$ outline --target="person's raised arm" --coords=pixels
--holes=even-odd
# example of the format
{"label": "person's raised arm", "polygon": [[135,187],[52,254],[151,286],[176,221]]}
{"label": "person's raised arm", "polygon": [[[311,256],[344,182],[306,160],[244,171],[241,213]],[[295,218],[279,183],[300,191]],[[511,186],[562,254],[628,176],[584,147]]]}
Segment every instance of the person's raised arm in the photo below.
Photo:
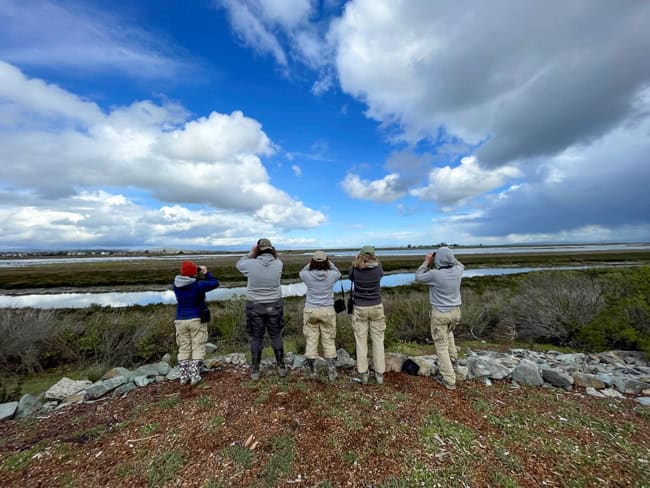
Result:
{"label": "person's raised arm", "polygon": [[415,276],[415,280],[417,283],[428,284],[433,282],[433,278],[434,270],[430,269],[430,265],[434,257],[434,253],[428,253],[425,257],[423,262],[416,271]]}

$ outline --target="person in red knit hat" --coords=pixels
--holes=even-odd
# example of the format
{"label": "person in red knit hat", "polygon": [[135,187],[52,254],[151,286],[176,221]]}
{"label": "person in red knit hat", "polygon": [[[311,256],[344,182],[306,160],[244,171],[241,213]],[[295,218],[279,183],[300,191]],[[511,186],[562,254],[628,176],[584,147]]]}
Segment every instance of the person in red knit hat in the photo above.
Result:
{"label": "person in red knit hat", "polygon": [[173,287],[177,302],[175,326],[178,349],[178,361],[180,372],[180,384],[190,383],[194,386],[202,380],[200,374],[202,362],[205,356],[205,347],[208,336],[207,326],[209,321],[201,321],[202,311],[209,310],[205,301],[205,294],[219,286],[219,281],[209,272],[205,266],[198,266],[190,261],[182,261],[180,268],[180,274],[175,277]]}

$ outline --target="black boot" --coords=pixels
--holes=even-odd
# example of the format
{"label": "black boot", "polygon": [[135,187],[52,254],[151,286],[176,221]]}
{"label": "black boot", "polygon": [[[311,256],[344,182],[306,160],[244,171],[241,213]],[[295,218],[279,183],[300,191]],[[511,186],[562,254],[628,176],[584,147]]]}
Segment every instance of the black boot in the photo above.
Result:
{"label": "black boot", "polygon": [[310,379],[315,379],[317,378],[317,374],[315,366],[315,361],[312,357],[312,359],[306,359],[306,363],[307,369],[309,376]]}
{"label": "black boot", "polygon": [[279,348],[281,349],[275,349],[274,352],[275,354],[278,371],[279,376],[282,377],[286,377],[287,375],[287,369],[285,364],[284,363],[284,352],[283,348]]}
{"label": "black boot", "polygon": [[250,376],[251,380],[256,381],[260,380],[260,370],[261,356],[261,352],[251,352],[251,371]]}

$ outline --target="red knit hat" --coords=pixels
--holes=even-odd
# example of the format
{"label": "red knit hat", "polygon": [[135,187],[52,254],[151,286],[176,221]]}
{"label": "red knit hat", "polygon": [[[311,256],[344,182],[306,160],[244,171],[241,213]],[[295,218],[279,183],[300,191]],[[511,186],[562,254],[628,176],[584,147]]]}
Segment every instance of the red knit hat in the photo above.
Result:
{"label": "red knit hat", "polygon": [[191,277],[196,275],[197,271],[197,267],[193,262],[189,261],[183,261],[181,264],[180,271],[182,276],[186,276]]}

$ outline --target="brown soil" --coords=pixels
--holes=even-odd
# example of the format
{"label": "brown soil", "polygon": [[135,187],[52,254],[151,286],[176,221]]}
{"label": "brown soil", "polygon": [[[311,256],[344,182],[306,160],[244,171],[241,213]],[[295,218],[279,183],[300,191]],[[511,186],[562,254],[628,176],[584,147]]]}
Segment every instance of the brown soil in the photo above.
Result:
{"label": "brown soil", "polygon": [[166,486],[209,487],[288,486],[308,487],[427,486],[418,469],[440,479],[440,486],[496,486],[500,478],[505,486],[567,486],[573,480],[581,486],[642,486],[650,477],[650,414],[630,401],[596,400],[577,393],[543,388],[512,389],[506,382],[487,387],[477,382],[462,383],[456,391],[448,391],[430,379],[388,372],[385,386],[371,385],[363,387],[344,373],[334,384],[303,380],[300,372],[294,370],[285,381],[270,373],[258,383],[249,382],[246,370],[223,369],[207,374],[202,384],[194,389],[167,382],[132,391],[126,397],[73,406],[38,418],[15,420],[0,424],[0,486]]}

